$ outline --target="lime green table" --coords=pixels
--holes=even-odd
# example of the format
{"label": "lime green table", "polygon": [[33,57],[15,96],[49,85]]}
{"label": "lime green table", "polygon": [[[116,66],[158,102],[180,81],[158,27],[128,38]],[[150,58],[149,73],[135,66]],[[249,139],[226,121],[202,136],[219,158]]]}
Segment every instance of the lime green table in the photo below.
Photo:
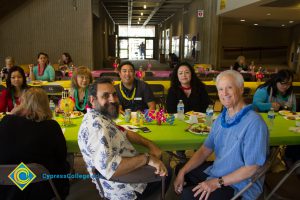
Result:
{"label": "lime green table", "polygon": [[[167,151],[197,149],[205,140],[207,136],[193,134],[184,130],[188,125],[188,124],[182,121],[176,120],[174,125],[163,124],[159,126],[155,124],[144,124],[152,131],[149,133],[142,133],[140,130],[138,133],[148,139],[152,141],[156,144],[163,150]],[[274,146],[286,144],[287,145],[293,145],[300,144],[300,133],[295,133],[288,130],[290,126],[295,126],[295,120],[286,120],[281,116],[277,114],[274,122],[274,126],[270,133],[270,145]],[[82,120],[82,117],[77,119],[73,119],[74,126],[68,127],[62,127],[65,129],[64,134],[67,142],[68,152],[73,153],[80,152],[77,142],[78,131]],[[266,113],[262,114],[264,119],[267,119]],[[140,150],[143,150],[139,147],[136,147]],[[59,122],[62,119],[58,119]]]}

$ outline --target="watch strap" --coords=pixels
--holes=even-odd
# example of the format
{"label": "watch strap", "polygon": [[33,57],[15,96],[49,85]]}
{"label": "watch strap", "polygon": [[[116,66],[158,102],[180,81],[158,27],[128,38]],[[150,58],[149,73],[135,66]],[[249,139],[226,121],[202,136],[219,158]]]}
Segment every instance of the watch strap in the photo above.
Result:
{"label": "watch strap", "polygon": [[218,177],[218,184],[220,188],[224,187],[225,186],[224,183],[223,177]]}

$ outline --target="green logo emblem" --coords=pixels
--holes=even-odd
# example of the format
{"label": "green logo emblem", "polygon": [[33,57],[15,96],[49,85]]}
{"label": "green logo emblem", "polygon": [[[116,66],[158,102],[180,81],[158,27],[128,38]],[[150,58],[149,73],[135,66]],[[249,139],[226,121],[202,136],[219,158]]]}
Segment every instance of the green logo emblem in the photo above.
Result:
{"label": "green logo emblem", "polygon": [[10,178],[16,186],[17,186],[22,190],[24,190],[36,177],[36,176],[22,161],[8,176],[8,178]]}

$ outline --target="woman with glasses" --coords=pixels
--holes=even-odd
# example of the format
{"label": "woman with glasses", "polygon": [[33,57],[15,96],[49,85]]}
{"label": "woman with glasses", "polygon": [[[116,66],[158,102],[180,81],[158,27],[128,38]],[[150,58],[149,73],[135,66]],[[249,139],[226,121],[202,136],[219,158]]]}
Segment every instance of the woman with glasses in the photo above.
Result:
{"label": "woman with glasses", "polygon": [[289,70],[284,69],[279,71],[278,73],[269,80],[260,86],[258,88],[254,95],[253,100],[253,104],[256,109],[260,112],[267,112],[272,108],[276,111],[284,109],[293,111],[294,113],[296,110],[296,99],[293,93],[293,89],[292,85],[293,79],[293,73]]}
{"label": "woman with glasses", "polygon": [[[289,110],[296,112],[296,99],[293,93],[293,89],[292,85],[293,79],[293,74],[290,70],[281,70],[273,77],[265,83],[258,88],[254,96],[253,101],[253,105],[257,108],[259,112],[265,112],[270,110],[270,108],[274,108],[275,111],[282,110],[282,109]],[[285,157],[284,159],[288,167],[298,160],[300,160],[300,145],[291,145],[293,146],[287,145],[285,152]]]}
{"label": "woman with glasses", "polygon": [[74,72],[71,80],[72,84],[71,90],[70,91],[70,95],[74,101],[75,103],[75,110],[80,111],[85,113],[88,106],[88,87],[91,82],[92,84],[92,76],[91,72],[89,68],[84,66],[79,66]]}

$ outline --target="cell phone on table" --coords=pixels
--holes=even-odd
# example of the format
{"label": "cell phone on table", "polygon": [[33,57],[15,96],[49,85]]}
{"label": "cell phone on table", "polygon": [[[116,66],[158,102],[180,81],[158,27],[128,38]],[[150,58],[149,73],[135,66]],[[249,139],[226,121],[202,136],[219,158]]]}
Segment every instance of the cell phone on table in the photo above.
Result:
{"label": "cell phone on table", "polygon": [[148,133],[152,131],[148,128],[146,127],[145,127],[141,127],[140,130],[141,130],[145,133]]}

